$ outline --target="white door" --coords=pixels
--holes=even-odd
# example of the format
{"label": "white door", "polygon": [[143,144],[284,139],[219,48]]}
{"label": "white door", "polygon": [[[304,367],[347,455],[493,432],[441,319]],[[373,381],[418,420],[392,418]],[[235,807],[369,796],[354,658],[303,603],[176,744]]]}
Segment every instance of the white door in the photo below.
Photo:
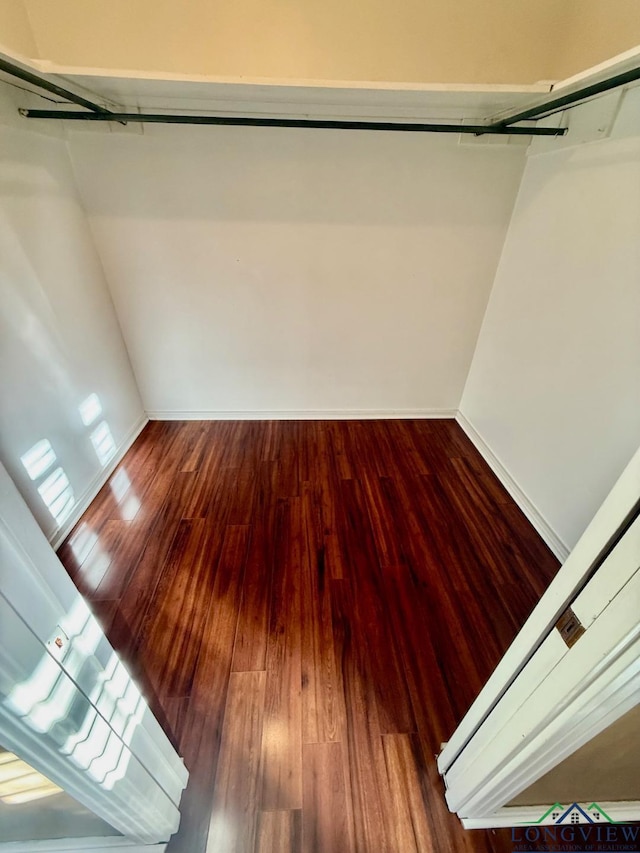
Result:
{"label": "white door", "polygon": [[[137,688],[35,522],[5,470],[0,465],[0,749],[5,756],[17,756],[113,828],[113,837],[92,842],[85,839],[77,849],[93,849],[99,846],[125,846],[129,843],[155,844],[166,842],[179,825],[179,801],[189,774]],[[68,849],[60,841],[52,845],[29,843],[24,849]]]}
{"label": "white door", "polygon": [[[445,780],[447,802],[468,827],[509,825],[514,816],[505,805],[561,761],[640,702],[640,455],[638,451],[569,557],[439,757],[438,767]],[[640,819],[640,803],[608,803],[617,820]]]}

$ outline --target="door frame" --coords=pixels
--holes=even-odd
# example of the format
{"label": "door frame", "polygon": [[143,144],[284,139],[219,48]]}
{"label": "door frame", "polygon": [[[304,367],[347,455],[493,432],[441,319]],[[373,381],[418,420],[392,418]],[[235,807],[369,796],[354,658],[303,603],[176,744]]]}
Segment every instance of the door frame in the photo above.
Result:
{"label": "door frame", "polygon": [[[438,757],[438,768],[445,781],[447,802],[469,828],[514,825],[534,812],[504,805],[640,701],[640,623],[637,599],[624,595],[614,598],[619,589],[611,589],[611,602],[565,658],[571,661],[558,666],[554,676],[539,665],[545,654],[535,655],[546,644],[563,643],[554,627],[560,615],[574,601],[622,537],[638,513],[640,490],[640,454],[638,450],[470,709]],[[519,674],[524,673],[532,692],[545,684],[545,691],[538,690],[537,700],[518,710],[516,684]],[[640,820],[640,803],[608,804],[626,820]],[[517,745],[511,752],[500,746],[510,740]],[[638,568],[632,556],[631,574]],[[576,677],[570,681],[574,666]],[[640,571],[634,591],[640,582]]]}

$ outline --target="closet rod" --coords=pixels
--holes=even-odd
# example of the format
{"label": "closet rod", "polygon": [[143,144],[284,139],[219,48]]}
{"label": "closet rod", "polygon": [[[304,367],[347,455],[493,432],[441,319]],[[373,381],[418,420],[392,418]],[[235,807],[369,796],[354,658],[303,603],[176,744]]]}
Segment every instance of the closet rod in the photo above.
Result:
{"label": "closet rod", "polygon": [[83,107],[97,114],[111,114],[109,110],[46,79],[5,60],[0,57],[0,71],[54,94],[59,97]]}
{"label": "closet rod", "polygon": [[529,108],[515,112],[485,124],[467,125],[440,123],[393,122],[358,120],[293,119],[238,116],[220,116],[113,112],[18,66],[0,58],[0,70],[48,91],[62,98],[85,108],[90,111],[23,109],[20,113],[29,118],[52,119],[72,121],[107,121],[174,124],[251,126],[415,132],[509,135],[562,136],[567,132],[565,128],[531,127],[513,127],[516,123],[528,120],[535,120],[562,109],[570,108],[588,99],[636,81],[640,80],[640,67],[628,70],[592,84],[575,89],[569,93],[548,98]]}
{"label": "closet rod", "polygon": [[513,113],[493,122],[491,127],[506,127],[520,121],[535,120],[564,108],[570,108],[587,99],[633,82],[640,80],[640,67],[638,67],[618,74],[595,83],[574,90],[566,94],[547,99],[532,107]]}
{"label": "closet rod", "polygon": [[112,121],[141,123],[248,126],[292,128],[308,128],[437,133],[472,134],[478,136],[486,134],[505,135],[559,136],[566,134],[565,128],[507,127],[480,124],[472,125],[432,123],[391,122],[356,120],[293,119],[256,117],[134,113],[116,112],[106,115],[102,113],[90,113],[71,110],[54,110],[26,109],[19,112],[28,118],[53,119],[72,121]]}

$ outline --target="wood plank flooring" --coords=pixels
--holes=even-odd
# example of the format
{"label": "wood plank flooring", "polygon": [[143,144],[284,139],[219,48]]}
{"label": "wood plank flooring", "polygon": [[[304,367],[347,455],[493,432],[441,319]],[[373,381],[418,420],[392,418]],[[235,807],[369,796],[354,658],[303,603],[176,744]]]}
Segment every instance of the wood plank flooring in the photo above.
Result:
{"label": "wood plank flooring", "polygon": [[79,590],[85,595],[191,771],[183,801],[181,829],[169,846],[170,853],[403,853],[511,850],[508,831],[465,831],[446,808],[434,757],[457,725],[559,566],[455,422],[445,420],[340,422],[151,422],[58,552]]}

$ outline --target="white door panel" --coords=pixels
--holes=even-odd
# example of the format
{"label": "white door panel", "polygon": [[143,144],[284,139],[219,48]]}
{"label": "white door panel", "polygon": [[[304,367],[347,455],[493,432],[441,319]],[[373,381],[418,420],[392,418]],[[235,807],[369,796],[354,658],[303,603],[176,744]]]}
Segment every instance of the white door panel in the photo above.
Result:
{"label": "white door panel", "polygon": [[[637,511],[640,494],[640,450],[631,462],[585,535],[586,545],[579,542],[476,701],[440,757],[439,766],[445,778],[448,805],[463,818],[489,825],[488,817],[558,763],[640,702],[640,516]],[[549,615],[557,609],[557,589],[566,589],[573,582],[573,594],[562,603],[576,629],[566,641],[554,624],[548,625]],[[601,556],[595,555],[595,542],[601,543]],[[574,555],[588,560],[581,568]]]}
{"label": "white door panel", "polygon": [[0,745],[14,752],[133,842],[151,843],[166,842],[179,825],[179,799],[188,779],[187,771],[139,691],[30,514],[5,471],[0,466]]}
{"label": "white door panel", "polygon": [[[640,693],[640,571],[636,571],[620,593],[608,605],[579,641],[569,650],[557,631],[547,638],[534,657],[538,671],[546,673],[542,679],[534,680],[528,665],[484,725],[446,775],[447,799],[451,809],[468,817],[480,817],[501,806],[637,703]],[[575,731],[581,719],[583,723],[582,736],[576,736]],[[605,697],[602,688],[604,675],[609,686]]]}
{"label": "white door panel", "polygon": [[[592,574],[599,561],[607,552],[632,515],[637,514],[640,497],[640,450],[638,450],[575,547],[531,614],[462,721],[443,748],[438,758],[438,769],[444,776],[504,695],[517,676],[546,638],[565,609]],[[609,594],[615,594],[615,587],[610,587]]]}

